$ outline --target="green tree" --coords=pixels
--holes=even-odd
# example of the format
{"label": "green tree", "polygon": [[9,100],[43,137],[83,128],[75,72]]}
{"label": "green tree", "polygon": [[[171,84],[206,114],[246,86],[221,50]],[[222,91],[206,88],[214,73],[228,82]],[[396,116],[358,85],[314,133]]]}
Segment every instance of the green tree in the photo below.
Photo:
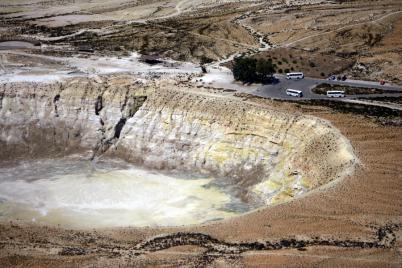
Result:
{"label": "green tree", "polygon": [[257,62],[256,66],[256,70],[259,82],[265,82],[267,79],[272,77],[272,76],[275,72],[275,68],[271,61],[263,59],[259,59]]}
{"label": "green tree", "polygon": [[263,83],[269,80],[275,72],[275,66],[272,62],[272,60],[258,59],[243,57],[239,57],[234,60],[233,73],[235,80],[241,81],[246,83],[261,82]]}
{"label": "green tree", "polygon": [[240,57],[241,58],[237,58],[234,60],[233,73],[235,80],[252,83],[256,81],[257,80],[256,65],[257,61],[256,60],[252,58],[248,58]]}

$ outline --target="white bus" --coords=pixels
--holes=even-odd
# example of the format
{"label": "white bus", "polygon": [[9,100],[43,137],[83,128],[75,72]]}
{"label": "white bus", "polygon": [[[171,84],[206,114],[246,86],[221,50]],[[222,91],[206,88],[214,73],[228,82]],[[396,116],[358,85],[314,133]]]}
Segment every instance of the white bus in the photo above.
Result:
{"label": "white bus", "polygon": [[302,91],[298,90],[291,89],[287,89],[286,92],[286,93],[288,96],[299,97],[303,97],[303,95]]}
{"label": "white bus", "polygon": [[340,98],[346,97],[345,96],[345,91],[327,91],[327,97]]}
{"label": "white bus", "polygon": [[291,73],[287,73],[286,75],[286,78],[289,80],[294,79],[299,80],[297,79],[302,79],[304,78],[304,74],[301,72],[295,72]]}

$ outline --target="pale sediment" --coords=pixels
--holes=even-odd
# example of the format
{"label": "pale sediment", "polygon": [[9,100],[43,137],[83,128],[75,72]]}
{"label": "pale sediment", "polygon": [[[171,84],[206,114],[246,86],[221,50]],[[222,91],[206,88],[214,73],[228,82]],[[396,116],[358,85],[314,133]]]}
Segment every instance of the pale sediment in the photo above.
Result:
{"label": "pale sediment", "polygon": [[152,169],[192,172],[212,176],[230,186],[235,186],[240,197],[245,200],[261,199],[267,204],[285,201],[341,177],[352,171],[357,160],[347,139],[336,129],[324,120],[269,108],[263,108],[245,103],[233,98],[226,98],[175,88],[171,85],[158,85],[158,91],[154,90],[156,85],[145,86],[133,83],[131,79],[113,78],[113,82],[98,83],[90,79],[74,79],[58,84],[8,84],[0,86],[0,143],[3,149],[0,153],[0,158],[5,161],[13,159],[68,154],[92,149],[94,158],[104,155],[120,158]]}

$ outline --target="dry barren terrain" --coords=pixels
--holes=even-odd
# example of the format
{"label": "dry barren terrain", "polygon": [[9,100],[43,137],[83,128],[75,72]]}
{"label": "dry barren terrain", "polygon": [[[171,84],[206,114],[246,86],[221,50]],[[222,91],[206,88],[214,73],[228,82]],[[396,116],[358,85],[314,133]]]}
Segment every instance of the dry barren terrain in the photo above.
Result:
{"label": "dry barren terrain", "polygon": [[[25,0],[0,1],[0,183],[10,188],[0,189],[0,266],[5,267],[402,267],[402,110],[353,102],[316,100],[293,102],[266,99],[250,95],[250,86],[232,83],[232,76],[227,67],[235,57],[243,54],[258,58],[271,59],[280,73],[303,71],[307,77],[325,78],[331,75],[346,75],[350,78],[402,84],[402,2],[398,0],[372,1],[280,1],[180,0],[158,1],[57,0],[53,1]],[[103,211],[74,222],[74,215],[60,213],[52,217],[47,211],[31,214],[22,209],[13,214],[7,199],[25,200],[29,194],[40,208],[56,204],[61,197],[90,199],[99,188],[85,177],[83,187],[77,189],[72,176],[63,178],[66,184],[43,184],[36,176],[39,165],[29,170],[29,161],[53,170],[53,163],[61,162],[62,172],[76,169],[62,157],[83,154],[89,164],[101,158],[101,165],[114,158],[149,169],[153,177],[168,178],[170,174],[198,173],[193,181],[204,180],[196,190],[182,203],[169,200],[182,192],[173,183],[169,191],[160,190],[141,195],[144,199],[163,196],[163,207],[144,201],[139,206],[141,212],[118,222],[123,212]],[[129,208],[137,204],[129,190],[140,189],[128,183],[114,195],[129,200]],[[191,207],[203,198],[224,203],[227,207],[211,206],[217,214],[206,215],[210,207]],[[122,205],[106,194],[94,206],[107,205],[111,207]],[[209,88],[210,79],[239,88]],[[188,211],[197,217],[177,222],[180,214]],[[25,185],[15,167],[21,168],[30,180]],[[41,199],[45,190],[57,190],[51,199]],[[130,219],[151,219],[143,224],[126,224]],[[164,224],[159,215],[175,218],[174,224]],[[399,105],[401,98],[390,98],[382,101]],[[209,67],[204,77],[200,65]],[[40,185],[31,192],[27,185]],[[358,89],[380,93],[368,87]],[[109,215],[106,223],[101,221],[103,215]],[[219,196],[216,189],[227,189]],[[7,189],[16,194],[7,196]]]}
{"label": "dry barren terrain", "polygon": [[119,1],[112,4],[106,1],[82,1],[78,4],[74,1],[50,1],[44,2],[26,1],[10,4],[6,1],[2,4],[0,38],[5,40],[16,39],[36,40],[50,46],[47,53],[60,54],[86,48],[102,54],[124,55],[134,50],[147,54],[163,55],[182,60],[200,61],[202,58],[214,60],[224,58],[231,54],[241,52],[255,52],[259,49],[267,50],[267,45],[283,49],[262,52],[287,61],[290,55],[301,58],[293,64],[294,59],[290,59],[289,64],[278,64],[279,69],[300,70],[317,77],[327,76],[331,74],[345,73],[356,78],[400,82],[400,54],[400,23],[402,14],[400,1],[382,1],[229,1]]}

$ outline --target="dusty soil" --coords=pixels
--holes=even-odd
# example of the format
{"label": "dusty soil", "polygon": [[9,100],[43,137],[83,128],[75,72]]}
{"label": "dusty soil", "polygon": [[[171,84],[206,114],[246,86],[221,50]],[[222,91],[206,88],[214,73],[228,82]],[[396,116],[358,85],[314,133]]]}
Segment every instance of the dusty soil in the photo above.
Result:
{"label": "dusty soil", "polygon": [[400,69],[400,56],[401,44],[400,40],[401,28],[401,3],[397,1],[340,1],[343,3],[332,5],[314,5],[299,7],[291,7],[285,10],[281,9],[270,12],[268,17],[266,12],[257,12],[250,17],[247,22],[257,30],[267,35],[269,40],[277,46],[301,49],[311,52],[328,53],[346,59],[355,61],[355,66],[341,72],[361,78],[376,80],[384,79],[395,82],[401,82]]}
{"label": "dusty soil", "polygon": [[401,254],[402,240],[401,220],[402,206],[399,200],[402,193],[401,177],[402,145],[402,127],[382,126],[372,119],[361,115],[340,113],[326,107],[278,103],[258,98],[249,98],[245,101],[321,117],[328,120],[350,139],[361,161],[360,169],[352,176],[310,193],[304,197],[229,220],[197,226],[157,229],[147,228],[136,229],[132,228],[97,230],[67,230],[59,228],[31,225],[21,225],[13,222],[1,224],[0,240],[1,244],[0,261],[6,267],[23,266],[32,267],[115,266],[120,265],[124,266],[157,267],[191,266],[224,267],[264,267],[268,265],[276,267],[346,266],[363,267],[400,267],[402,260]]}
{"label": "dusty soil", "polygon": [[386,102],[400,104],[402,104],[402,97],[376,97],[378,98],[373,98],[373,100],[381,101]]}
{"label": "dusty soil", "polygon": [[[315,4],[319,1],[217,1],[138,1],[134,2],[123,0],[106,5],[100,1],[83,1],[79,3],[68,1],[46,2],[47,3],[21,1],[13,6],[5,1],[0,23],[0,40],[33,39],[49,46],[46,50],[63,52],[79,50],[83,45],[103,54],[124,55],[134,50],[149,54],[157,54],[180,60],[190,60],[198,63],[203,58],[217,60],[239,52],[257,52],[262,46],[260,38],[278,49],[262,53],[262,57],[275,57],[279,69],[300,70],[314,77],[328,76],[332,74],[344,73],[351,77],[375,80],[385,80],[397,83],[402,81],[400,66],[401,56],[401,45],[400,38],[402,26],[401,20],[400,1],[391,0],[383,1],[345,1]],[[302,59],[291,59],[288,54]],[[279,48],[289,48],[291,52]]]}
{"label": "dusty soil", "polygon": [[[64,2],[51,4],[43,8],[40,3],[22,3],[18,6],[19,10],[9,14],[5,14],[0,26],[8,27],[8,30],[0,34],[0,39],[6,40],[24,36],[31,36],[35,39],[40,38],[43,43],[58,46],[68,44],[73,50],[85,45],[103,53],[116,54],[120,55],[134,50],[149,54],[155,53],[181,60],[197,60],[203,56],[214,59],[222,58],[241,49],[249,49],[258,45],[252,36],[243,28],[230,22],[236,14],[234,10],[247,6],[249,1],[234,4],[229,1],[220,2],[210,1],[151,1],[139,1],[135,2],[122,0],[123,5],[109,4],[110,6],[85,1],[79,4]],[[13,10],[14,6],[5,4],[5,10]],[[194,21],[194,16],[198,17]]]}

